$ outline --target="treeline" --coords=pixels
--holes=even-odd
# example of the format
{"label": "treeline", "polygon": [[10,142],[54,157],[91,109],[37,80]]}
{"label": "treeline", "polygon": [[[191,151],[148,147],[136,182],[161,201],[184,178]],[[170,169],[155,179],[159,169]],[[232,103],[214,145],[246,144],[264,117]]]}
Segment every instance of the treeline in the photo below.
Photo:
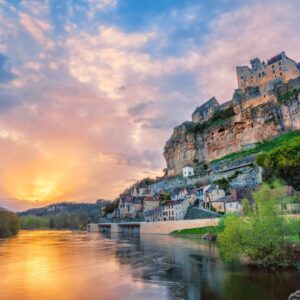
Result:
{"label": "treeline", "polygon": [[79,212],[74,214],[68,213],[61,213],[56,215],[46,216],[39,216],[31,215],[21,216],[21,228],[24,229],[85,229],[87,225],[91,220],[86,214]]}
{"label": "treeline", "polygon": [[20,220],[18,216],[15,213],[4,210],[0,210],[0,238],[2,238],[12,236],[17,234],[20,227]]}

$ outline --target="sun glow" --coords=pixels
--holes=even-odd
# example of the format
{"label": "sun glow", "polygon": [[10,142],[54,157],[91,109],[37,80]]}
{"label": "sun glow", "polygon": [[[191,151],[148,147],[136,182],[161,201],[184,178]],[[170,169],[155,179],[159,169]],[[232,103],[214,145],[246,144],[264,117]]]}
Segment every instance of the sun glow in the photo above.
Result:
{"label": "sun glow", "polygon": [[51,161],[42,161],[20,166],[16,166],[9,171],[6,177],[5,187],[6,187],[8,193],[13,197],[20,200],[24,200],[32,202],[49,202],[61,199],[73,190],[77,186],[75,171],[66,161],[64,162],[60,159],[49,160]]}

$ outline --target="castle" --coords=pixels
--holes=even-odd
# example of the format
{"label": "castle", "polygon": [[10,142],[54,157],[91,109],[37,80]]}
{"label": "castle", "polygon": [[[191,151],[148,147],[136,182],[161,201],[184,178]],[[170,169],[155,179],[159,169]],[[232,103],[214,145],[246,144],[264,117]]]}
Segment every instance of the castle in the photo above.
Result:
{"label": "castle", "polygon": [[192,122],[188,121],[174,128],[174,132],[165,145],[164,154],[167,164],[167,172],[169,176],[180,174],[185,165],[194,165],[199,162],[208,163],[225,155],[252,147],[257,143],[288,131],[300,128],[300,101],[299,97],[300,87],[300,64],[287,57],[284,51],[264,62],[257,58],[250,60],[251,66],[236,66],[238,88],[234,92],[231,100],[220,105],[215,96],[194,110],[192,116]]}

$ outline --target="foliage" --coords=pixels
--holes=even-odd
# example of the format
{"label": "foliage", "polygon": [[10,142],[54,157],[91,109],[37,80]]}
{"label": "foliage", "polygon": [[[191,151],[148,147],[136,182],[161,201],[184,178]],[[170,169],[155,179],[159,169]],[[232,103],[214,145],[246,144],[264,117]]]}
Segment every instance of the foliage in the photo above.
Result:
{"label": "foliage", "polygon": [[200,132],[200,133],[209,128],[213,126],[219,125],[230,119],[234,116],[234,111],[233,107],[231,107],[224,110],[217,110],[209,120],[205,122],[201,123],[194,124],[194,126],[193,130],[195,133]]}
{"label": "foliage", "polygon": [[297,98],[300,92],[300,88],[296,89],[294,89],[283,94],[278,97],[278,101],[282,103],[286,103],[288,101],[292,99]]}
{"label": "foliage", "polygon": [[168,203],[170,200],[171,202],[171,194],[168,192],[165,191],[159,195],[160,201],[161,199],[161,204],[164,205]]}
{"label": "foliage", "polygon": [[250,149],[238,152],[234,152],[219,159],[215,160],[214,160],[210,163],[214,163],[219,162],[225,160],[231,160],[246,157],[252,154],[256,154],[260,152],[266,152],[266,153],[278,147],[286,145],[290,145],[295,143],[299,143],[300,137],[300,130],[297,130],[280,136],[271,140],[266,141],[261,143],[258,143],[255,148]]}
{"label": "foliage", "polygon": [[[264,267],[276,267],[288,264],[286,253],[287,249],[287,238],[291,232],[296,229],[291,230],[291,225],[278,211],[278,199],[275,193],[272,192],[272,187],[264,183],[259,190],[253,193],[253,198],[255,202],[255,210],[248,210],[246,217],[239,217],[235,215],[227,215],[224,220],[224,231],[219,234],[218,238],[221,254],[225,261],[231,262],[245,256],[255,263]],[[280,186],[280,183],[274,182],[273,188]]]}
{"label": "foliage", "polygon": [[104,209],[105,214],[111,213],[117,208],[118,208],[119,203],[119,199],[117,198],[116,200],[112,202],[107,204]]}
{"label": "foliage", "polygon": [[53,204],[44,207],[32,209],[22,212],[18,213],[21,219],[21,228],[26,229],[41,229],[48,228],[61,229],[65,228],[72,229],[81,229],[85,228],[88,222],[98,222],[100,217],[101,208],[108,204],[112,203],[108,200],[98,199],[95,204],[89,203],[79,203],[65,202]]}
{"label": "foliage", "polygon": [[4,210],[1,210],[0,213],[0,238],[7,237],[17,234],[20,227],[20,222],[19,218],[15,213]]}
{"label": "foliage", "polygon": [[225,190],[226,194],[229,192],[230,184],[229,184],[231,180],[235,179],[236,178],[237,178],[240,173],[239,171],[236,171],[233,175],[226,178],[225,177],[214,181],[214,184],[218,185],[221,189]]}
{"label": "foliage", "polygon": [[62,213],[52,216],[37,216],[31,215],[21,216],[21,229],[49,229],[47,228],[55,229],[84,229],[89,221],[90,221],[87,215],[82,212],[77,212],[76,214],[66,213]]}
{"label": "foliage", "polygon": [[268,152],[263,152],[257,155],[256,160],[258,165],[262,166],[265,170],[265,179],[271,179],[275,176],[284,179],[288,184],[293,186],[295,189],[300,190],[300,135],[291,140],[285,144],[275,148]]}

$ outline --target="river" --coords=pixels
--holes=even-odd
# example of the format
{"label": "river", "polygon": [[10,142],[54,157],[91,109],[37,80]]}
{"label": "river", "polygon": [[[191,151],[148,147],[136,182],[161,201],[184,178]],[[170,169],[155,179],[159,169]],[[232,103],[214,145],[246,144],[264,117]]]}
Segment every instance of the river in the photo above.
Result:
{"label": "river", "polygon": [[289,294],[300,288],[300,272],[292,270],[280,271],[276,273],[262,272],[240,266],[230,267],[222,263],[216,247],[205,242],[197,239],[158,235],[131,236],[113,235],[105,236],[99,233],[90,233],[74,231],[22,231],[15,237],[0,241],[0,299],[45,299],[49,300],[64,299],[106,299],[110,300],[121,299],[125,300],[138,299],[191,299],[212,300],[217,299],[240,300],[280,300],[287,299]]}

